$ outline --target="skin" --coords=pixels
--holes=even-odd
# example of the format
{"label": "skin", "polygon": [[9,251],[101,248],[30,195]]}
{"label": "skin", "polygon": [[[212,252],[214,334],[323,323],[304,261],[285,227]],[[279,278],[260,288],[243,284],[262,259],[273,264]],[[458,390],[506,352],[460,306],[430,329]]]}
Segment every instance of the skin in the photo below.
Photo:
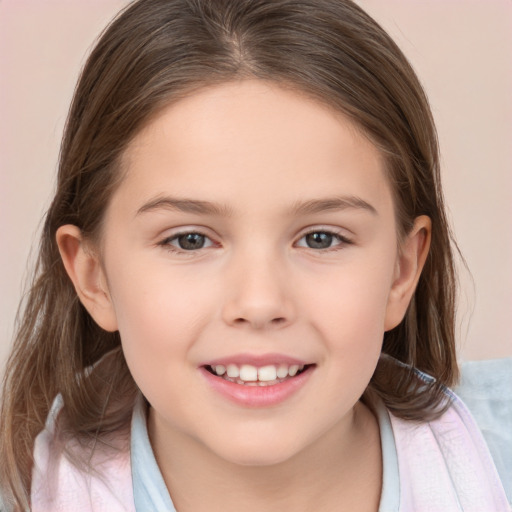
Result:
{"label": "skin", "polygon": [[[62,226],[56,234],[63,260],[83,304],[102,328],[120,331],[124,353],[134,379],[150,403],[148,429],[154,452],[176,507],[180,512],[208,510],[268,510],[377,510],[382,478],[380,442],[377,421],[360,399],[378,362],[384,332],[398,325],[405,313],[427,255],[430,237],[430,219],[419,217],[399,248],[392,195],[380,153],[349,119],[295,91],[253,79],[209,87],[165,108],[134,140],[124,156],[125,175],[108,208],[99,247],[91,247],[75,226]],[[261,409],[233,403],[207,386],[198,369],[205,361],[241,354],[280,353],[315,365],[305,385],[282,403]],[[214,212],[181,211],[161,203],[163,197],[209,201],[221,206]],[[294,206],[333,197],[345,199],[343,207],[296,213]],[[203,248],[188,251],[180,248],[177,233],[199,232],[205,235]],[[310,247],[309,232],[334,233],[326,247]]]}

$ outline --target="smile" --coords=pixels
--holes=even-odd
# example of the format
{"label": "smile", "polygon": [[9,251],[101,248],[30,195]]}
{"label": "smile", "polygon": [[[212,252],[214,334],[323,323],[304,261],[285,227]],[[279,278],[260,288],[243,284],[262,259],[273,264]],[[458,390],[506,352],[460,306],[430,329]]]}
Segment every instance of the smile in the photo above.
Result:
{"label": "smile", "polygon": [[262,387],[276,385],[300,374],[311,365],[282,364],[268,365],[258,367],[248,364],[236,365],[238,364],[216,365],[209,365],[205,367],[210,373],[227,381],[242,385],[251,386],[258,386]]}
{"label": "smile", "polygon": [[306,364],[305,362],[284,356],[270,355],[255,357],[248,355],[238,355],[227,359],[212,361],[199,367],[200,372],[211,390],[218,396],[242,407],[257,408],[273,407],[290,399],[306,386],[317,366],[316,364]]}

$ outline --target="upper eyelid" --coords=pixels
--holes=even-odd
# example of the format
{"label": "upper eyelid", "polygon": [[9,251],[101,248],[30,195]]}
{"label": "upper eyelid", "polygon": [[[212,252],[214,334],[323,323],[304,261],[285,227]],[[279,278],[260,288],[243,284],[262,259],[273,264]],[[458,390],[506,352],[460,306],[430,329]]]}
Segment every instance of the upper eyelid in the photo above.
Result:
{"label": "upper eyelid", "polygon": [[299,239],[309,234],[314,233],[326,233],[337,236],[344,239],[349,240],[353,237],[353,233],[348,230],[343,228],[339,228],[323,226],[313,226],[310,228],[305,228],[306,230],[301,232],[297,239]]}
{"label": "upper eyelid", "polygon": [[[183,226],[185,227],[172,228],[166,229],[160,236],[161,240],[168,240],[172,239],[188,234],[198,234],[204,236],[213,240],[216,236],[211,234],[211,230],[205,227],[201,227]],[[170,232],[170,234],[166,234]]]}
{"label": "upper eyelid", "polygon": [[339,229],[331,227],[312,227],[310,228],[306,228],[306,230],[302,232],[302,236],[312,233],[320,232],[323,233],[337,234],[341,235],[341,228]]}

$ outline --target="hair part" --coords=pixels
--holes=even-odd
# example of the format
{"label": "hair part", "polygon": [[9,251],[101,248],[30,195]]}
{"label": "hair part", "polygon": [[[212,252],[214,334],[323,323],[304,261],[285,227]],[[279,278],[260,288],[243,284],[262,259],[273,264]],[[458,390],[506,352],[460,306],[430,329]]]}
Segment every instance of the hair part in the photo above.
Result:
{"label": "hair part", "polygon": [[[17,323],[17,333],[5,377],[1,415],[0,456],[0,482],[5,496],[18,509],[28,508],[33,445],[57,393],[62,395],[65,405],[67,431],[86,440],[113,431],[128,421],[137,389],[121,352],[119,334],[100,330],[79,301],[61,261],[56,241],[56,230],[67,223],[78,226],[86,239],[97,240],[110,198],[122,179],[122,156],[133,138],[167,105],[210,85],[249,78],[267,80],[292,88],[338,110],[351,118],[383,153],[394,199],[399,237],[407,234],[417,216],[428,215],[432,222],[431,249],[413,299],[402,323],[384,335],[383,352],[407,366],[391,366],[388,357],[382,357],[365,396],[379,396],[393,413],[404,418],[419,420],[437,415],[443,406],[443,386],[453,385],[458,375],[454,340],[455,274],[451,245],[452,239],[445,213],[440,179],[437,135],[426,95],[406,58],[384,30],[351,0],[138,0],[121,12],[103,33],[87,61],[75,91],[62,142],[56,194],[45,220],[38,261],[31,288]],[[435,377],[431,384],[418,386],[413,366]],[[96,372],[88,370],[110,352],[107,371]]]}

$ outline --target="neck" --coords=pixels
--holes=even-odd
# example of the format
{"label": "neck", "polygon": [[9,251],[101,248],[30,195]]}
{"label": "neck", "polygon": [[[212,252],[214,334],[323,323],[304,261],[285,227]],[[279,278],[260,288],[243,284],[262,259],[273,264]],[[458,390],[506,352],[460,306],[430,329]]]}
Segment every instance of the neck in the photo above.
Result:
{"label": "neck", "polygon": [[180,512],[233,512],[242,509],[247,512],[281,509],[303,512],[314,510],[323,512],[351,510],[374,512],[378,509],[382,478],[382,465],[379,430],[376,419],[365,405],[358,403],[347,420],[328,431],[314,443],[288,460],[276,464],[261,466],[246,466],[235,464],[220,458],[195,441],[175,433],[170,443],[167,432],[161,432],[150,413],[148,430],[159,466],[176,508]]}

